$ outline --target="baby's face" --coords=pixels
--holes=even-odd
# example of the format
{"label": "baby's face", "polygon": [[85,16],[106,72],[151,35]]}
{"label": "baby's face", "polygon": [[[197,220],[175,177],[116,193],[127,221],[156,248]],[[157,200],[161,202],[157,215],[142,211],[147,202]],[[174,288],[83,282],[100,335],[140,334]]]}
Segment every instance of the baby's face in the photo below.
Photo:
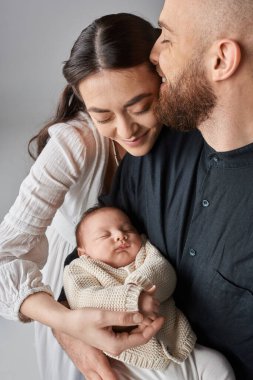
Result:
{"label": "baby's face", "polygon": [[133,262],[142,244],[141,237],[131,223],[128,217],[122,211],[109,208],[103,208],[88,216],[81,227],[80,234],[81,235],[82,247],[87,255],[94,259],[99,260],[113,267],[117,268],[125,266]]}

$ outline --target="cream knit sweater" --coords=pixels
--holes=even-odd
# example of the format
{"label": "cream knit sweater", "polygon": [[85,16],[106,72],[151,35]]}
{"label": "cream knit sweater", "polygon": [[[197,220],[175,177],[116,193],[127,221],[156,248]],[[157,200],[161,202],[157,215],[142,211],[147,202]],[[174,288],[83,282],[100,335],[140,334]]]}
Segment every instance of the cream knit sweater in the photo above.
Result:
{"label": "cream knit sweater", "polygon": [[[196,338],[187,320],[180,310],[176,308],[172,295],[176,284],[176,277],[174,269],[169,263],[148,240],[139,251],[134,262],[123,268],[114,268],[100,261],[94,260],[86,256],[82,256],[72,262],[64,269],[64,288],[69,304],[72,309],[91,307],[116,311],[138,311],[138,299],[141,291],[150,289],[151,285],[156,285],[156,297],[160,302],[160,312],[165,318],[165,322],[158,334],[145,344],[125,351],[115,358],[128,364],[143,368],[162,370],[168,366],[171,360],[177,363],[184,361],[190,354],[195,344]],[[107,353],[108,356],[114,357]]]}

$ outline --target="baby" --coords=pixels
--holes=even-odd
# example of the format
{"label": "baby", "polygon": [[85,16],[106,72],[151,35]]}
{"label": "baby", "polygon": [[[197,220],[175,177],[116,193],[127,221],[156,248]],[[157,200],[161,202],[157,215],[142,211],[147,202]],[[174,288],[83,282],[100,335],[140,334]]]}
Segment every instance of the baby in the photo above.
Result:
{"label": "baby", "polygon": [[[112,207],[95,207],[86,212],[76,228],[76,235],[79,258],[71,262],[64,270],[64,287],[67,299],[71,308],[93,307],[117,311],[139,311],[146,317],[145,321],[156,318],[158,313],[165,317],[165,322],[159,333],[144,345],[124,351],[125,352],[114,358],[125,363],[130,376],[125,378],[144,378],[143,369],[151,369],[174,379],[186,379],[186,374],[188,379],[211,379],[228,380],[235,379],[231,368],[222,355],[212,350],[199,345],[195,346],[196,338],[187,320],[181,311],[176,308],[172,295],[176,285],[176,275],[172,266],[149,241],[139,234],[125,213],[119,209]],[[135,373],[134,367],[138,368]]]}

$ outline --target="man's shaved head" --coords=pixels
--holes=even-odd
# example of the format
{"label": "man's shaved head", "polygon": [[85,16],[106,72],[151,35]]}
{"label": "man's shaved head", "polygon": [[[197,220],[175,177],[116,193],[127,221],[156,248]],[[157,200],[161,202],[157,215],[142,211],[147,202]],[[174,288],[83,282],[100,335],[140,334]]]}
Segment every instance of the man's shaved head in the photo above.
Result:
{"label": "man's shaved head", "polygon": [[253,0],[192,0],[194,1],[185,0],[189,3],[189,7],[194,7],[193,11],[195,15],[192,23],[196,23],[196,28],[200,27],[202,41],[211,42],[217,39],[233,39],[240,43],[243,48],[248,52],[252,50],[253,32]]}
{"label": "man's shaved head", "polygon": [[252,42],[253,42],[253,0],[184,0],[177,2],[174,0],[165,0],[163,12],[162,10],[160,21],[172,24],[175,22],[175,14],[182,15],[189,29],[189,33],[194,33],[199,42],[206,46],[216,40],[225,38],[228,39],[233,39],[240,43],[243,48],[248,52],[253,50]]}

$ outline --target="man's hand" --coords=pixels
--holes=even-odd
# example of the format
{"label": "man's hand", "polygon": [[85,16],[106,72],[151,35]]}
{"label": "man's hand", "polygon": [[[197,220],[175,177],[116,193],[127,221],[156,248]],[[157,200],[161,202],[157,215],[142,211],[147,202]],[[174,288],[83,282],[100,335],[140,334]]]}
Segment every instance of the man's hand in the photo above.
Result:
{"label": "man's hand", "polygon": [[85,377],[85,379],[90,380],[101,380],[105,379],[110,380],[118,380],[114,372],[111,367],[108,359],[103,352],[93,347],[87,345],[81,341],[58,331],[53,331],[54,335],[59,343],[78,369]]}

